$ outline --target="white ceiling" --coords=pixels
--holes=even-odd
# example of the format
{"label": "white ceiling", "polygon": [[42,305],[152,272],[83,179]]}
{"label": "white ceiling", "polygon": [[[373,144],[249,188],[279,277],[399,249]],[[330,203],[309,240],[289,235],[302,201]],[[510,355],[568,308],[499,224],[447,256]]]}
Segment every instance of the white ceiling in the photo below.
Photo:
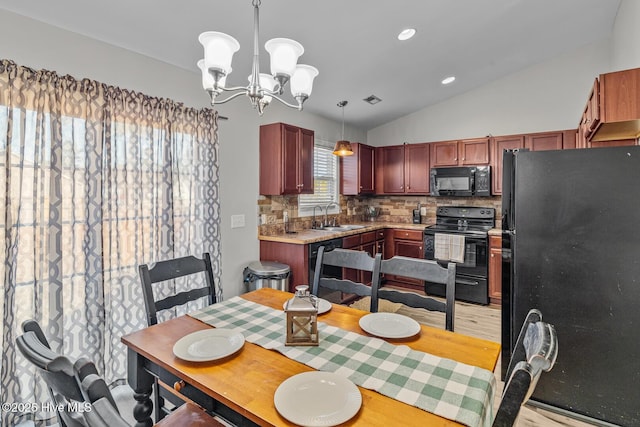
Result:
{"label": "white ceiling", "polygon": [[[610,36],[620,0],[330,0],[263,0],[260,11],[261,70],[268,72],[268,55],[262,47],[267,39],[285,36],[299,41],[306,49],[299,62],[315,65],[319,70],[311,97],[305,104],[305,110],[337,121],[341,121],[342,111],[336,104],[341,100],[349,100],[344,112],[346,122],[363,130],[367,130],[479,86],[523,68]],[[251,70],[253,12],[251,0],[173,0],[0,0],[1,8],[152,57],[194,72],[194,79],[198,79],[196,61],[202,57],[202,48],[197,39],[199,33],[210,30],[226,32],[239,40],[241,47],[234,57],[233,70],[227,81],[231,85],[244,85]],[[406,43],[396,40],[397,33],[408,27],[417,28],[417,35]],[[372,94],[383,100],[376,105],[369,105],[362,100]],[[458,78],[452,85],[442,86],[440,80],[453,74]]]}

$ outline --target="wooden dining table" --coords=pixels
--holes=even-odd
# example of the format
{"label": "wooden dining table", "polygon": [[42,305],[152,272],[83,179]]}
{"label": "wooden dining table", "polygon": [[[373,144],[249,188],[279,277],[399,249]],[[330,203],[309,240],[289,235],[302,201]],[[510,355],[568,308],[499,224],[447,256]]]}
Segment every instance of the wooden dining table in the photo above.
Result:
{"label": "wooden dining table", "polygon": [[[181,338],[193,332],[213,327],[188,315],[184,315],[122,337],[122,341],[128,348],[128,382],[133,389],[136,402],[133,413],[138,427],[151,426],[152,402],[150,398],[154,378],[158,378],[210,412],[215,413],[239,426],[295,426],[277,412],[274,402],[274,394],[281,383],[294,375],[314,369],[271,350],[246,342],[239,352],[223,359],[209,362],[188,362],[175,357],[172,346]],[[394,344],[403,344],[413,349],[493,371],[500,353],[501,344],[421,324],[421,332],[411,338],[387,340]],[[358,413],[343,425],[378,426],[400,425],[407,426],[456,426],[460,424],[365,388],[359,387],[362,397],[362,406]],[[369,312],[334,304],[329,312],[318,316],[318,321],[363,335],[368,335],[359,327],[359,319]],[[292,294],[269,288],[263,288],[240,296],[244,299],[280,310]]]}

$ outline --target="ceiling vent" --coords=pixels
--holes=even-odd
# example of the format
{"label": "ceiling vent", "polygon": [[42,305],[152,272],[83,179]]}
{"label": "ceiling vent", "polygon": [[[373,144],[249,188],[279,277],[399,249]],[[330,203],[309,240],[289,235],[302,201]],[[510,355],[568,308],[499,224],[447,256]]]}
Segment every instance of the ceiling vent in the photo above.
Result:
{"label": "ceiling vent", "polygon": [[374,105],[382,101],[381,100],[381,99],[374,95],[371,95],[366,98],[362,99],[366,102],[372,105]]}

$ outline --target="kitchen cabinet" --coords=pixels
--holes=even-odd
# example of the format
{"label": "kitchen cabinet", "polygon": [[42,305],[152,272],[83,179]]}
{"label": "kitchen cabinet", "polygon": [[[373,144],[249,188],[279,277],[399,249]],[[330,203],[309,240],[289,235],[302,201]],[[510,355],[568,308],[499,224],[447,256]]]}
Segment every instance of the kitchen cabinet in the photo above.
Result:
{"label": "kitchen cabinet", "polygon": [[375,182],[374,178],[375,168],[375,163],[374,147],[359,143],[351,143],[354,154],[350,156],[341,157],[340,166],[340,176],[341,194],[346,195],[350,195],[373,194],[375,190]]}
{"label": "kitchen cabinet", "polygon": [[507,136],[492,137],[490,142],[491,150],[491,163],[490,161],[492,180],[492,195],[498,195],[502,194],[502,173],[503,169],[502,165],[503,161],[503,151],[509,149],[517,149],[524,148],[524,135],[513,135]]}
{"label": "kitchen cabinet", "polygon": [[289,291],[294,292],[297,285],[309,285],[309,244],[299,244],[280,242],[268,241],[260,240],[260,261],[271,261],[278,262],[289,265],[290,269],[289,286]]}
{"label": "kitchen cabinet", "polygon": [[430,144],[430,167],[445,167],[475,165],[485,165],[489,164],[489,137],[485,138],[479,138],[450,141],[444,141],[434,142]]}
{"label": "kitchen cabinet", "polygon": [[637,141],[640,136],[640,68],[619,71],[599,75],[599,95],[593,100],[589,99],[587,108],[591,113],[591,121],[590,126],[594,130],[586,137],[591,141],[599,141],[633,139]]}
{"label": "kitchen cabinet", "polygon": [[[388,259],[396,255],[422,259],[424,258],[423,239],[423,231],[410,229],[390,229],[386,234],[384,259]],[[424,286],[423,281],[417,279],[409,278],[393,275],[385,275],[386,284],[391,284],[416,290],[424,291]]]}
{"label": "kitchen cabinet", "polygon": [[429,175],[430,153],[429,144],[423,143],[408,144],[380,147],[376,148],[376,194],[429,194]]}
{"label": "kitchen cabinet", "polygon": [[503,151],[507,149],[518,149],[525,148],[531,151],[537,151],[567,149],[571,149],[576,148],[576,129],[555,131],[494,137],[490,138],[490,145],[491,151],[490,162],[492,178],[492,195],[498,195],[502,194]]}
{"label": "kitchen cabinet", "polygon": [[[374,256],[378,253],[383,253],[384,247],[384,238],[385,238],[383,230],[375,230],[377,231],[366,232],[351,236],[343,237],[343,248],[348,249],[359,250],[367,252],[369,255]],[[370,284],[372,281],[372,277],[370,272],[362,271],[351,269],[343,269],[343,278],[362,283]]]}
{"label": "kitchen cabinet", "polygon": [[502,257],[501,236],[495,236],[491,235],[489,238],[489,263],[488,267],[489,271],[489,285],[488,283],[490,304],[494,304],[501,305],[502,277]]}
{"label": "kitchen cabinet", "polygon": [[314,175],[313,168],[314,131],[282,123],[274,123],[267,125],[260,126],[260,195],[313,194]]}

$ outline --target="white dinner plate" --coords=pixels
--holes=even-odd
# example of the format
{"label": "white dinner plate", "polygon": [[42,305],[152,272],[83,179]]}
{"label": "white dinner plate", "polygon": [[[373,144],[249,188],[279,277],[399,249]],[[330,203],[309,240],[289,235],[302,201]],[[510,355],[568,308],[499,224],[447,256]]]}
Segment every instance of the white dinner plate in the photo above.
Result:
{"label": "white dinner plate", "polygon": [[413,336],[419,333],[421,329],[420,324],[412,318],[400,314],[394,313],[379,312],[368,314],[360,318],[359,323],[360,327],[366,332],[373,335],[384,338],[405,338]]}
{"label": "white dinner plate", "polygon": [[334,426],[345,422],[352,418],[360,409],[362,402],[362,396],[356,385],[346,378],[332,372],[312,371],[295,375],[282,382],[274,394],[274,401],[277,411],[290,422],[303,426]]}
{"label": "white dinner plate", "polygon": [[174,355],[182,360],[198,362],[217,360],[233,354],[243,347],[245,340],[244,336],[240,333],[229,329],[213,328],[194,332],[183,337],[174,344],[173,351]]}
{"label": "white dinner plate", "polygon": [[[318,315],[323,314],[331,310],[332,306],[331,302],[321,298],[318,298]],[[286,307],[287,301],[283,304],[283,309]]]}

